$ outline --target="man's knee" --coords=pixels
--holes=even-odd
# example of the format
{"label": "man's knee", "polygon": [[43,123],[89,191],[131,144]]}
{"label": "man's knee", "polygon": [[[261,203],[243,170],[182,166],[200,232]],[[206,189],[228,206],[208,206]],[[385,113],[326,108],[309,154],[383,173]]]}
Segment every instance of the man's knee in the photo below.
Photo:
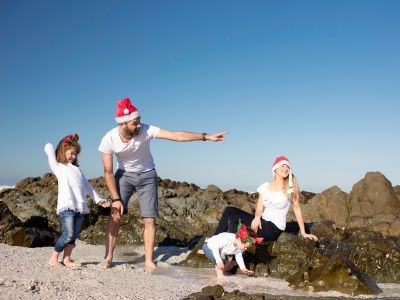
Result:
{"label": "man's knee", "polygon": [[143,222],[145,227],[154,227],[156,223],[156,219],[154,218],[143,218]]}
{"label": "man's knee", "polygon": [[111,213],[110,216],[110,221],[114,222],[115,223],[120,224],[121,222],[122,217],[120,212],[115,212],[117,213]]}

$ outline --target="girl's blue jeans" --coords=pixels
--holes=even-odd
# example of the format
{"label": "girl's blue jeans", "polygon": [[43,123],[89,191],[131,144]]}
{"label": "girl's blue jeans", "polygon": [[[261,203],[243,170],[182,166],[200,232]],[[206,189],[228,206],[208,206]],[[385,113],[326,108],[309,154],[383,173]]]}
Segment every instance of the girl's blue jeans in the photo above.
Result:
{"label": "girl's blue jeans", "polygon": [[82,223],[84,215],[78,212],[74,212],[73,210],[67,210],[60,213],[60,221],[62,229],[62,234],[55,244],[54,250],[57,252],[62,252],[67,244],[75,245],[75,241],[78,237]]}

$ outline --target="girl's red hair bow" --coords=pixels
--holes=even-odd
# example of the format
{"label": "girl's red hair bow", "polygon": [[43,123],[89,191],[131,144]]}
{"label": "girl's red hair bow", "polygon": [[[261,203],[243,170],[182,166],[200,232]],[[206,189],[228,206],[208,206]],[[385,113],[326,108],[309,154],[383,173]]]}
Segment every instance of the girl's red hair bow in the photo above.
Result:
{"label": "girl's red hair bow", "polygon": [[75,135],[69,135],[64,138],[63,142],[65,145],[70,144],[73,142],[78,142],[79,138],[79,135],[77,134],[73,134]]}

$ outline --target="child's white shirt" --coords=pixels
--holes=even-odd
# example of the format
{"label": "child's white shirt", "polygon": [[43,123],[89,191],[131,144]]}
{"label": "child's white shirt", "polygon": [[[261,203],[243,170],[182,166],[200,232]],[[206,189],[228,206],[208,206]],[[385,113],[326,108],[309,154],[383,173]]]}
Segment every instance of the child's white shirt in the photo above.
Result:
{"label": "child's white shirt", "polygon": [[235,233],[223,232],[213,236],[207,240],[207,245],[212,251],[214,257],[217,263],[222,262],[222,257],[228,255],[235,255],[236,262],[237,262],[239,267],[244,270],[246,269],[242,255],[244,251],[237,248],[234,243],[236,237]]}
{"label": "child's white shirt", "polygon": [[90,213],[86,201],[86,195],[89,195],[97,204],[101,199],[95,191],[93,187],[85,177],[80,168],[71,164],[64,164],[57,162],[53,145],[48,142],[45,146],[45,153],[47,154],[50,167],[52,171],[58,180],[58,191],[57,214],[66,210],[72,210],[84,214]]}

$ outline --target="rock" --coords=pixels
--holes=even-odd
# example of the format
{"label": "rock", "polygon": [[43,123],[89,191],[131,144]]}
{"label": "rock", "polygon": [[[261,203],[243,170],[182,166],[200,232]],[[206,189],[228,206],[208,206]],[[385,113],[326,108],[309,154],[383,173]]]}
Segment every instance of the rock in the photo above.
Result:
{"label": "rock", "polygon": [[334,222],[336,228],[341,228],[345,227],[349,216],[349,213],[347,207],[347,193],[343,192],[337,186],[333,186],[319,194],[310,199],[303,212],[303,217],[305,222],[312,222],[316,223],[324,221],[330,221]]}
{"label": "rock", "polygon": [[6,234],[14,228],[22,225],[22,223],[9,209],[6,203],[2,201],[0,201],[0,242],[5,243],[5,238]]}
{"label": "rock", "polygon": [[400,242],[398,238],[385,238],[381,233],[358,229],[347,232],[347,238],[341,242],[346,245],[350,251],[347,256],[355,265],[359,270],[369,275],[378,282],[387,283],[400,283]]}
{"label": "rock", "polygon": [[394,227],[390,222],[396,221],[400,219],[400,201],[395,192],[390,182],[379,172],[368,172],[365,177],[354,185],[349,197],[348,203],[349,209],[349,222],[348,227],[353,228],[368,227],[381,232],[388,236],[398,236],[399,231],[398,226]]}
{"label": "rock", "polygon": [[359,271],[351,262],[347,257],[336,254],[324,261],[317,267],[313,264],[304,266],[301,270],[289,277],[288,280],[290,287],[307,291],[312,291],[316,292],[325,291],[330,291],[334,290],[346,294],[354,296],[361,295],[376,295],[382,292],[373,279],[369,276]]}
{"label": "rock", "polygon": [[204,235],[203,237],[197,244],[189,254],[184,261],[180,262],[178,265],[182,266],[200,268],[210,268],[214,267],[212,261],[207,258],[202,252],[202,248],[206,238],[212,234],[207,234],[209,235]]}

